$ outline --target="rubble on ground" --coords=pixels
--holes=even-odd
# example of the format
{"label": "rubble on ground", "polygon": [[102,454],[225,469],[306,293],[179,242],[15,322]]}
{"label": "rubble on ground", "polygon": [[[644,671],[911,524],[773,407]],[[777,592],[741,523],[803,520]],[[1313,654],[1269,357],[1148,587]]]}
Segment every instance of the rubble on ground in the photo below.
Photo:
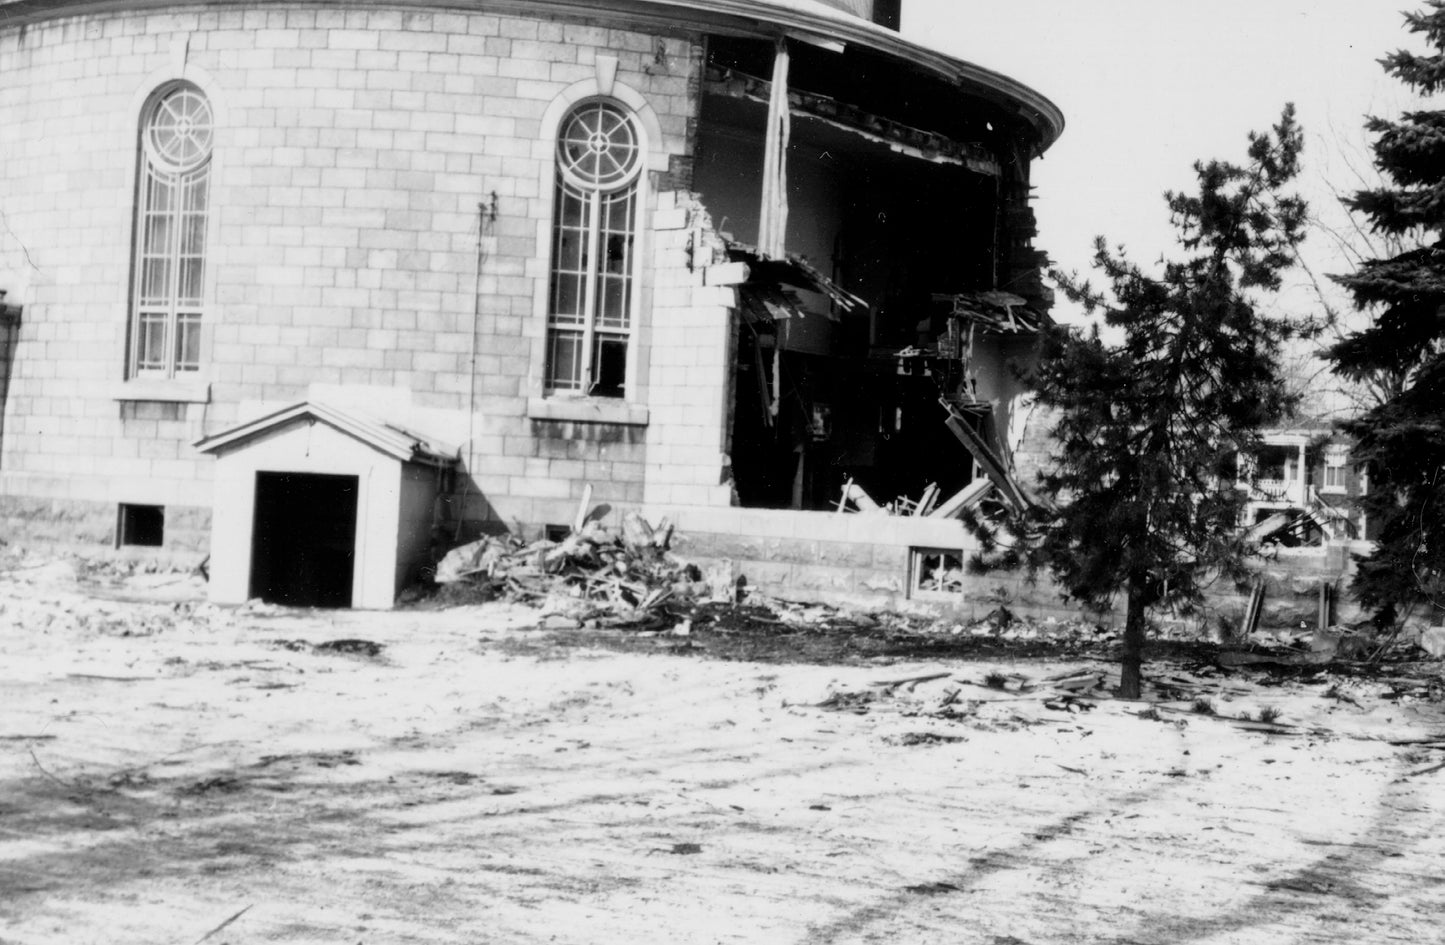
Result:
{"label": "rubble on ground", "polygon": [[[956,611],[872,612],[744,594],[746,582],[727,561],[704,570],[672,553],[673,526],[665,518],[655,527],[635,511],[625,516],[616,530],[605,527],[585,496],[571,531],[562,539],[528,541],[509,535],[485,537],[450,551],[437,566],[434,578],[441,590],[430,602],[434,606],[502,600],[538,608],[538,628],[546,631],[617,630],[640,636],[685,637],[678,647],[730,658],[789,659],[797,661],[905,657],[923,652],[964,657],[991,653],[1024,657],[1115,656],[1123,628],[1087,619],[1036,618],[1015,614],[1001,597],[985,615],[960,617]],[[1334,627],[1321,631],[1256,631],[1238,640],[1224,640],[1201,619],[1160,619],[1150,630],[1151,647],[1194,649],[1199,662],[1228,670],[1248,669],[1262,673],[1343,667],[1352,672],[1379,675],[1386,667],[1431,656],[1437,635],[1376,637],[1359,628]],[[1439,674],[1426,672],[1415,689],[1428,692]]]}
{"label": "rubble on ground", "polygon": [[451,550],[438,565],[433,579],[439,585],[465,588],[475,600],[497,599],[535,604],[574,627],[645,628],[671,627],[680,621],[662,610],[664,604],[683,605],[712,598],[716,592],[731,597],[731,585],[719,589],[705,579],[700,569],[670,553],[673,526],[665,519],[655,528],[636,512],[626,515],[617,534],[590,517],[559,541],[541,540],[526,542],[515,536],[490,536]]}

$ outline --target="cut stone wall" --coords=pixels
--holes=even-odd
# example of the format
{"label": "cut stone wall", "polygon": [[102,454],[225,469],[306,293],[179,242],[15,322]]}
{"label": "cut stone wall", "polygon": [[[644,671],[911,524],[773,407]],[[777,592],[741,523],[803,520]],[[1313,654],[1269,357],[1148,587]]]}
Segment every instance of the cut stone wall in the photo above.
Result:
{"label": "cut stone wall", "polygon": [[[470,505],[457,514],[496,522],[557,520],[591,482],[599,500],[633,505],[641,500],[648,439],[641,431],[534,419],[527,412],[546,328],[536,318],[536,299],[546,282],[554,140],[542,125],[543,114],[564,91],[596,74],[599,55],[617,59],[615,81],[640,95],[654,124],[643,231],[664,187],[686,186],[690,123],[695,116],[700,45],[688,39],[577,22],[373,4],[272,3],[79,16],[0,30],[0,198],[9,231],[0,238],[0,284],[26,312],[16,340],[0,457],[0,493],[58,499],[210,504],[212,464],[190,444],[267,408],[306,399],[314,387],[408,392],[404,419],[430,435],[467,447]],[[123,390],[139,115],[146,96],[164,82],[184,78],[202,86],[216,115],[203,350],[209,403],[159,403]],[[646,266],[643,293],[652,291],[654,273]]]}
{"label": "cut stone wall", "polygon": [[3,540],[9,546],[88,554],[114,550],[118,556],[155,557],[193,564],[205,555],[209,545],[211,511],[209,507],[165,505],[164,542],[160,547],[116,547],[117,503],[92,500],[0,496],[0,522],[4,523]]}
{"label": "cut stone wall", "polygon": [[[1262,629],[1303,629],[1316,627],[1321,586],[1330,586],[1333,596],[1333,620],[1334,624],[1358,622],[1370,616],[1349,596],[1349,585],[1355,570],[1351,552],[1363,553],[1363,549],[1333,544],[1317,554],[1283,556],[1254,562],[1258,579],[1265,587],[1260,623]],[[1247,609],[1252,586],[1236,587],[1217,585],[1209,591],[1208,602],[1213,612],[1233,626],[1238,626]]]}
{"label": "cut stone wall", "polygon": [[[1020,617],[1070,619],[1079,616],[1079,608],[1064,603],[1059,590],[1044,577],[1033,583],[1022,573],[1006,572],[966,576],[962,593],[910,595],[910,557],[913,549],[950,549],[967,556],[975,545],[961,523],[953,520],[779,510],[648,507],[651,522],[667,516],[677,527],[674,549],[683,558],[711,566],[729,563],[748,588],[785,599],[816,600],[846,606],[878,610],[917,606],[946,611],[965,621],[983,618],[1001,604]],[[1108,615],[1094,617],[1108,624]]]}

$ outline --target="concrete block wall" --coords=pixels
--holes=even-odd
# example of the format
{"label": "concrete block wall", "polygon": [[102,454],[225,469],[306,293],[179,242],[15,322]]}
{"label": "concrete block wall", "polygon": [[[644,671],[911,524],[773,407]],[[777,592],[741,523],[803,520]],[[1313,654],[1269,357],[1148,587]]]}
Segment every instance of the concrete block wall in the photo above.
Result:
{"label": "concrete block wall", "polygon": [[650,505],[728,506],[731,501],[730,462],[726,454],[734,356],[736,290],[728,285],[711,285],[706,275],[714,259],[704,245],[712,231],[712,222],[697,196],[685,192],[662,195],[654,229],[657,256],[656,285],[653,291],[649,390],[652,403],[644,500]]}
{"label": "concrete block wall", "polygon": [[[1001,604],[1022,617],[1068,619],[1080,616],[1080,608],[1064,602],[1060,590],[1043,576],[1032,582],[1022,573],[1002,572],[966,577],[961,594],[912,594],[911,560],[913,549],[947,549],[964,556],[973,552],[975,541],[960,522],[953,520],[799,511],[648,506],[651,521],[667,516],[676,526],[675,551],[687,559],[711,565],[729,561],[751,589],[787,599],[819,600],[839,605],[869,609],[897,609],[917,605],[948,612],[963,620],[982,619]],[[1115,619],[1111,613],[1090,618],[1108,624]]]}
{"label": "concrete block wall", "polygon": [[[114,503],[99,500],[63,499],[0,495],[0,518],[5,524],[4,540],[10,548],[39,546],[88,553],[114,548],[119,511]],[[193,566],[205,555],[209,540],[211,513],[210,507],[169,504],[165,506],[165,544],[159,548],[129,546],[120,550],[128,556],[162,559]]]}
{"label": "concrete block wall", "polygon": [[[602,501],[641,501],[649,436],[640,430],[529,418],[526,394],[540,363],[535,297],[547,274],[545,224],[555,143],[540,126],[545,111],[563,90],[594,73],[599,54],[617,59],[616,81],[638,91],[657,118],[659,153],[684,160],[695,109],[699,46],[685,39],[577,22],[373,4],[272,3],[79,16],[0,30],[0,198],[9,230],[0,240],[0,284],[26,309],[15,352],[0,459],[0,493],[81,502],[135,501],[200,506],[211,503],[211,462],[190,445],[267,405],[303,400],[313,386],[408,391],[406,418],[430,435],[466,445],[471,515],[502,522],[555,520],[589,481]],[[216,112],[203,358],[211,395],[207,404],[116,400],[124,375],[139,108],[154,87],[178,77],[200,84]],[[650,193],[679,184],[678,159],[650,175]]]}
{"label": "concrete block wall", "polygon": [[[1316,627],[1320,589],[1324,585],[1332,589],[1334,602],[1333,615],[1335,624],[1357,622],[1370,616],[1349,595],[1349,585],[1355,570],[1351,551],[1363,551],[1363,547],[1352,549],[1346,545],[1329,545],[1315,553],[1294,553],[1255,561],[1256,580],[1265,587],[1260,623],[1261,629],[1293,629]],[[1207,601],[1211,611],[1230,625],[1238,625],[1247,610],[1252,584],[1237,587],[1221,582],[1208,591]]]}

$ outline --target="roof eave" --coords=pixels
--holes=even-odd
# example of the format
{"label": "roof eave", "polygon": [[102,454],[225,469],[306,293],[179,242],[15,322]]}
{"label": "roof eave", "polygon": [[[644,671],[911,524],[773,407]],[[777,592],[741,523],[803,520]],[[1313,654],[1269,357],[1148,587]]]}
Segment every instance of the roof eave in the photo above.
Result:
{"label": "roof eave", "polygon": [[[1064,115],[1047,97],[1009,77],[904,38],[899,33],[857,17],[821,6],[813,8],[769,4],[766,0],[389,0],[386,5],[534,16],[541,12],[587,18],[620,17],[666,32],[713,31],[764,38],[786,35],[851,43],[897,59],[957,86],[961,92],[979,93],[1008,103],[1036,132],[1035,152],[1042,153],[1057,139],[1064,129]],[[135,12],[179,6],[194,7],[238,5],[238,0],[12,0],[0,3],[0,28],[66,17],[112,12]],[[249,0],[246,6],[263,6],[288,0]],[[367,6],[366,0],[351,0],[346,6]]]}

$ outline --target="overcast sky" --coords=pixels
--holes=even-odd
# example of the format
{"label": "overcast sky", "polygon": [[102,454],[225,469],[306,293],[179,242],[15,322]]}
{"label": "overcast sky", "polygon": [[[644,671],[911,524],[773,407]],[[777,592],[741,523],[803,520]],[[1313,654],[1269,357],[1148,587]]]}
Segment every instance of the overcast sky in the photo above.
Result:
{"label": "overcast sky", "polygon": [[[1369,172],[1369,157],[1361,127],[1364,114],[1394,115],[1411,100],[1401,85],[1384,75],[1376,60],[1397,47],[1422,48],[1418,38],[1404,30],[1400,11],[1420,6],[1410,0],[1089,0],[904,0],[902,29],[906,35],[1024,82],[1057,103],[1068,122],[1061,138],[1034,167],[1041,235],[1037,241],[1063,269],[1088,269],[1095,234],[1126,244],[1137,262],[1152,261],[1173,247],[1162,192],[1193,187],[1192,161],[1203,158],[1243,159],[1247,131],[1267,129],[1287,101],[1295,102],[1307,141],[1304,191],[1316,211],[1337,227],[1345,220],[1329,192],[1356,187],[1350,164]],[[1309,257],[1323,273],[1347,266],[1327,239],[1316,234],[1307,245]],[[1309,304],[1307,292],[1291,293],[1291,304]]]}

